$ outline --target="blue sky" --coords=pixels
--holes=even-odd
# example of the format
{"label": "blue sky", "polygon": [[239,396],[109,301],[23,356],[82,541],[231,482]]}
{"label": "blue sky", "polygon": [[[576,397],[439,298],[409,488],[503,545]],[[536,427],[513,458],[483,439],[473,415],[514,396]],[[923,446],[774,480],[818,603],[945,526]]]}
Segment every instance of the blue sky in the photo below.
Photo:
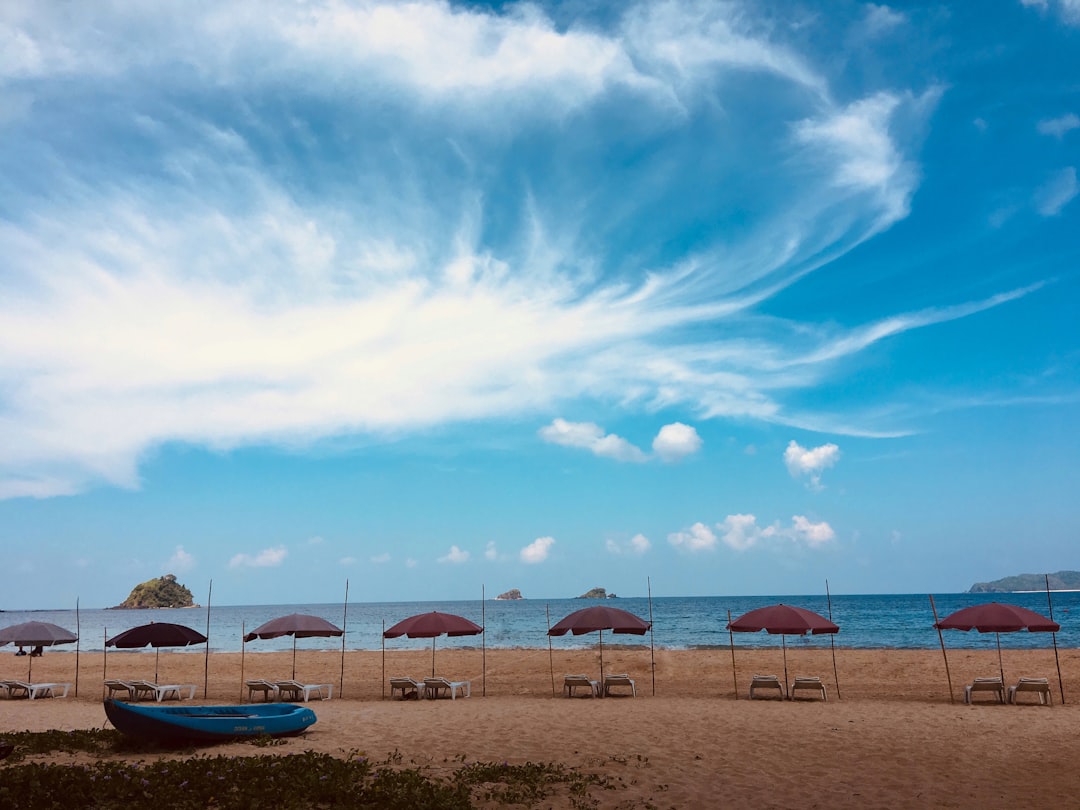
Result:
{"label": "blue sky", "polygon": [[835,2],[499,4],[162,0],[151,15],[127,3],[7,4],[0,13],[0,533],[6,559],[0,609],[115,605],[137,581],[173,572],[202,598],[212,577],[218,604],[337,602],[349,579],[351,600],[473,599],[517,587],[529,598],[573,596],[597,585],[628,595],[680,595],[821,593],[945,592],[1014,573],[1080,568],[1076,464],[1080,453],[1080,180],[1080,5],[1075,0],[883,5]]}

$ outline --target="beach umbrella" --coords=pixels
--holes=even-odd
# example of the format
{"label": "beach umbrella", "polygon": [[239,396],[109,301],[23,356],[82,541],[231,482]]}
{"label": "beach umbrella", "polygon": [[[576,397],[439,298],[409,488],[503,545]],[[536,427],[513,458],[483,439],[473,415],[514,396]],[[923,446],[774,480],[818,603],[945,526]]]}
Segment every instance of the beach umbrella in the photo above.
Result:
{"label": "beach umbrella", "polygon": [[786,635],[802,635],[834,634],[840,631],[838,625],[818,613],[802,608],[781,604],[751,610],[734,621],[728,621],[727,630],[734,632],[759,632],[763,630],[770,635],[781,634],[784,664],[784,690],[788,689],[789,676],[786,655]]}
{"label": "beach umbrella", "polygon": [[[77,635],[55,624],[37,621],[31,621],[6,627],[0,630],[0,647],[10,643],[20,646],[27,647],[52,646],[58,644],[72,643],[78,640]],[[27,681],[31,680],[33,654],[29,656]]]}
{"label": "beach umbrella", "polygon": [[604,605],[596,605],[572,612],[558,622],[548,630],[548,636],[562,636],[569,632],[575,636],[593,632],[599,632],[600,670],[600,681],[603,682],[603,631],[607,630],[616,634],[644,635],[652,627],[650,623],[625,610]]}
{"label": "beach umbrella", "polygon": [[298,613],[275,618],[261,625],[243,637],[245,644],[256,639],[271,639],[286,636],[292,636],[292,679],[295,679],[296,639],[316,637],[339,637],[344,635],[344,631],[321,617]]}
{"label": "beach umbrella", "polygon": [[934,626],[938,631],[949,629],[967,632],[974,629],[980,633],[994,632],[999,660],[999,673],[1004,684],[1004,675],[1000,638],[1000,634],[1020,631],[1056,633],[1060,628],[1059,624],[1032,610],[1011,604],[990,602],[961,609],[936,622]]}
{"label": "beach umbrella", "polygon": [[395,638],[403,636],[410,638],[432,638],[432,677],[435,677],[435,641],[438,636],[459,637],[477,635],[484,632],[484,628],[462,616],[434,611],[415,615],[399,622],[383,632],[383,638]]}
{"label": "beach umbrella", "polygon": [[105,646],[123,649],[134,649],[150,646],[155,647],[155,683],[158,683],[158,666],[160,647],[182,647],[207,642],[207,636],[187,626],[171,623],[151,622],[122,632],[105,641]]}

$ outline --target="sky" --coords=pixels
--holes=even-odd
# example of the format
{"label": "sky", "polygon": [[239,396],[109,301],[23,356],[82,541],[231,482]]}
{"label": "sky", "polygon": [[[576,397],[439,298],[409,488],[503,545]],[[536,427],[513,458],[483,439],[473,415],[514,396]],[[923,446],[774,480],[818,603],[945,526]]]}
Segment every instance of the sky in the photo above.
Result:
{"label": "sky", "polygon": [[1016,573],[1078,569],[1080,414],[1080,4],[1075,0],[1000,0],[990,3],[721,2],[523,3],[237,0],[226,3],[159,0],[151,13],[133,3],[11,3],[0,6],[0,535],[5,560],[0,610],[117,605],[136,583],[172,572],[204,602],[211,580],[215,604],[299,604],[350,601],[473,600],[516,588],[527,598],[573,597],[597,586],[625,596],[808,594],[948,592]]}

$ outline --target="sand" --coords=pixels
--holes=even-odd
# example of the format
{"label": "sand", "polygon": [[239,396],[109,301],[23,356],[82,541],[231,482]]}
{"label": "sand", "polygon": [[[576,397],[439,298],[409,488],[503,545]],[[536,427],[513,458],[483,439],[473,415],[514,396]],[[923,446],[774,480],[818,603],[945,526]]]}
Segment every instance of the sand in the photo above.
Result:
{"label": "sand", "polygon": [[[307,735],[270,750],[235,742],[211,749],[226,754],[359,751],[378,760],[399,753],[402,762],[438,774],[452,771],[463,761],[556,762],[610,778],[618,789],[596,793],[600,807],[1027,807],[1076,806],[1080,789],[1080,650],[1060,650],[1066,705],[1061,705],[1053,650],[1003,652],[1006,682],[1021,676],[1047,676],[1053,685],[1054,706],[963,705],[962,685],[999,671],[996,650],[950,651],[949,662],[956,702],[951,703],[941,651],[836,649],[839,697],[828,646],[788,649],[789,675],[821,675],[828,685],[829,701],[745,700],[752,673],[783,673],[781,650],[736,650],[737,700],[729,650],[656,651],[655,695],[648,647],[604,647],[605,672],[628,672],[637,682],[638,698],[562,698],[561,675],[568,672],[599,674],[597,651],[554,651],[555,697],[547,649],[488,650],[484,683],[481,649],[439,647],[436,659],[438,674],[472,681],[472,699],[421,701],[386,700],[381,652],[347,652],[343,694],[337,695],[341,674],[340,651],[299,651],[296,666],[300,681],[334,683],[335,699],[311,704],[319,718]],[[79,695],[62,699],[0,701],[0,731],[93,728],[107,724],[101,704],[102,655],[80,655]],[[197,701],[238,703],[241,693],[241,654],[212,654],[209,660],[209,697],[203,698],[204,655],[184,652],[161,654],[159,682],[199,684]],[[243,663],[246,677],[288,678],[292,671],[291,653],[247,653]],[[393,650],[386,653],[386,674],[420,678],[431,672],[431,651]],[[74,681],[75,654],[50,652],[33,661],[34,681]],[[153,677],[153,653],[109,652],[108,677]],[[7,654],[0,659],[0,677],[25,679],[27,661]]]}

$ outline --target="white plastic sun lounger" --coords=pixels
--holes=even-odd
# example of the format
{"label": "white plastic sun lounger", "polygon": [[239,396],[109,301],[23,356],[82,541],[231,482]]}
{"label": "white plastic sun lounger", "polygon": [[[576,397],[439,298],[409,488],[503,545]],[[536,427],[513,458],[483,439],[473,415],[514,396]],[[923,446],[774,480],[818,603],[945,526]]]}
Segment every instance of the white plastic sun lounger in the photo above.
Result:
{"label": "white plastic sun lounger", "polygon": [[447,692],[452,700],[456,699],[457,694],[461,694],[465,697],[471,697],[471,681],[450,681],[444,678],[424,678],[425,695],[433,699],[439,698],[441,692]]}

